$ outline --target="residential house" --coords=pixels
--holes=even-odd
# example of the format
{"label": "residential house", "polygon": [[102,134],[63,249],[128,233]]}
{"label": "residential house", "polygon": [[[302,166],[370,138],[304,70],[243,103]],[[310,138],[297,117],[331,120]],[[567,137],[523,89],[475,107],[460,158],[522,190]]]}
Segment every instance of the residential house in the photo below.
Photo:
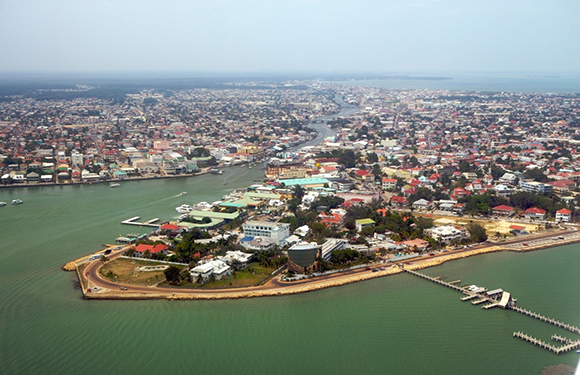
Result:
{"label": "residential house", "polygon": [[572,220],[572,211],[564,208],[557,211],[556,212],[555,220],[557,223],[562,222],[571,222]]}

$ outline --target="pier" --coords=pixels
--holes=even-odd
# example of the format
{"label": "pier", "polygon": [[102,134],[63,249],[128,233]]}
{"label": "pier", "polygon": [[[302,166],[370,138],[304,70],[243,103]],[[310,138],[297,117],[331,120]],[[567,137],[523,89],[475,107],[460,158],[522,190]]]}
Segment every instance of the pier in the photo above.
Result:
{"label": "pier", "polygon": [[136,216],[129,219],[122,221],[121,224],[130,225],[144,226],[153,227],[157,227],[160,225],[157,223],[160,219],[159,218],[155,218],[144,222],[136,222],[141,218],[138,216]]}
{"label": "pier", "polygon": [[[484,309],[489,309],[499,307],[505,309],[509,309],[532,318],[548,323],[576,334],[580,334],[579,328],[533,312],[516,306],[516,300],[511,298],[511,293],[498,289],[489,292],[484,288],[474,286],[461,288],[453,284],[457,282],[446,282],[439,279],[442,277],[433,277],[411,270],[407,269],[402,266],[403,271],[438,284],[463,293],[462,301],[467,301],[472,300],[470,304],[477,305],[487,302],[491,302],[481,307]],[[551,336],[552,340],[562,344],[561,346],[555,346],[533,337],[518,331],[513,333],[513,337],[517,338],[552,352],[558,355],[580,348],[580,340],[575,341],[555,334]],[[501,292],[501,299],[498,298]]]}
{"label": "pier", "polygon": [[[580,348],[580,340],[574,341],[569,340],[569,343],[558,347],[552,345],[528,335],[521,332],[514,332],[513,337],[521,339],[525,341],[534,345],[550,351],[558,355],[564,353],[566,353],[572,350]],[[553,338],[558,335],[553,335],[552,340]]]}
{"label": "pier", "polygon": [[515,307],[511,307],[512,310],[533,318],[546,322],[569,331],[573,333],[580,334],[580,329],[574,326],[569,325],[550,318],[533,312],[519,307],[513,306]]}

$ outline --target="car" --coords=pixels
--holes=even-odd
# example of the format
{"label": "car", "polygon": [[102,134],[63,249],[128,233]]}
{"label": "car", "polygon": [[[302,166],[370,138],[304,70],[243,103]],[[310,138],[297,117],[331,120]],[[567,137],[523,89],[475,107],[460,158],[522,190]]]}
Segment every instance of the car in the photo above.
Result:
{"label": "car", "polygon": [[372,272],[379,272],[379,270],[377,269],[372,269]]}
{"label": "car", "polygon": [[371,270],[371,268],[370,267],[366,267],[365,270]]}
{"label": "car", "polygon": [[125,291],[129,289],[128,288],[123,286],[121,286],[120,289],[121,290]]}
{"label": "car", "polygon": [[527,243],[523,243],[523,246],[529,246],[529,244]]}
{"label": "car", "polygon": [[431,256],[434,256],[436,254],[432,252],[428,254]]}

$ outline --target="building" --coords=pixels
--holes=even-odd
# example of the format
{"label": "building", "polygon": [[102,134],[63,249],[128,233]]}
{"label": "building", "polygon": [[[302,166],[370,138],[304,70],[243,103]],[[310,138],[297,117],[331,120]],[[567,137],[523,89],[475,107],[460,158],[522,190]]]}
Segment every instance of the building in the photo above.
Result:
{"label": "building", "polygon": [[447,244],[454,240],[460,240],[469,236],[465,228],[451,225],[446,225],[444,226],[434,227],[425,230],[425,234],[429,236],[442,243]]}
{"label": "building", "polygon": [[153,245],[141,244],[137,244],[134,250],[134,256],[137,257],[144,257],[147,252],[151,255],[159,253],[166,255],[167,255],[168,246],[167,245],[159,244]]}
{"label": "building", "polygon": [[332,257],[332,253],[335,251],[344,249],[347,243],[345,239],[340,239],[328,238],[325,243],[321,247],[321,259],[326,261],[330,261]]}
{"label": "building", "polygon": [[243,229],[245,237],[264,237],[269,238],[273,240],[275,244],[279,245],[283,240],[290,236],[290,224],[286,223],[271,222],[263,221],[253,221],[248,221],[243,224]]}
{"label": "building", "polygon": [[246,253],[237,250],[235,251],[227,251],[225,255],[220,259],[224,262],[231,266],[238,264],[235,268],[240,269],[246,268],[249,264],[254,254]]}
{"label": "building", "polygon": [[510,206],[504,205],[500,205],[492,208],[493,212],[494,215],[503,216],[509,216],[513,215],[514,211],[514,208]]}
{"label": "building", "polygon": [[526,210],[525,211],[525,218],[528,219],[537,219],[542,220],[545,218],[546,212],[545,210],[537,208],[538,207],[533,207]]}
{"label": "building", "polygon": [[431,208],[431,206],[432,202],[422,198],[413,203],[412,206],[415,209],[427,210],[427,209]]}
{"label": "building", "polygon": [[308,272],[312,270],[319,252],[319,245],[315,242],[301,242],[294,245],[288,250],[288,270],[295,273],[299,274],[303,274]]}
{"label": "building", "polygon": [[217,280],[219,280],[230,275],[231,273],[231,267],[221,260],[211,260],[209,261],[203,261],[197,266],[191,269],[190,272],[191,277],[194,282],[201,276],[204,281],[208,279],[212,276]]}
{"label": "building", "polygon": [[544,194],[552,192],[553,186],[551,185],[535,181],[530,181],[520,180],[519,186],[523,189],[529,192],[538,193]]}
{"label": "building", "polygon": [[557,223],[560,222],[571,222],[572,220],[572,211],[564,208],[557,211],[556,212],[555,220]]}
{"label": "building", "polygon": [[361,231],[365,228],[373,226],[375,223],[375,221],[369,218],[364,218],[366,219],[359,219],[355,221],[357,231]]}
{"label": "building", "polygon": [[383,178],[382,181],[382,189],[385,190],[392,190],[396,189],[397,183],[397,179],[387,178]]}

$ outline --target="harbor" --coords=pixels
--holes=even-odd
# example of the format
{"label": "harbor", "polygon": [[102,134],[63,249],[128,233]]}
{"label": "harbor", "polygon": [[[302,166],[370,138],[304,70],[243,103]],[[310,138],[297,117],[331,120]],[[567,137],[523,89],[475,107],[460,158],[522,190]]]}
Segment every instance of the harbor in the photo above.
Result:
{"label": "harbor", "polygon": [[[540,321],[545,322],[568,331],[575,334],[580,334],[579,328],[517,306],[517,300],[511,297],[511,293],[498,289],[489,291],[485,288],[473,285],[462,287],[455,285],[458,281],[448,282],[442,280],[443,277],[432,277],[412,270],[404,267],[402,266],[403,271],[410,274],[463,293],[466,296],[459,298],[463,301],[471,301],[471,305],[479,305],[485,303],[489,303],[481,307],[486,310],[497,307],[507,310],[511,310]],[[563,345],[557,346],[550,344],[519,331],[513,332],[513,337],[517,338],[549,351],[558,355],[580,348],[580,339],[574,340],[554,334],[551,339]]]}

